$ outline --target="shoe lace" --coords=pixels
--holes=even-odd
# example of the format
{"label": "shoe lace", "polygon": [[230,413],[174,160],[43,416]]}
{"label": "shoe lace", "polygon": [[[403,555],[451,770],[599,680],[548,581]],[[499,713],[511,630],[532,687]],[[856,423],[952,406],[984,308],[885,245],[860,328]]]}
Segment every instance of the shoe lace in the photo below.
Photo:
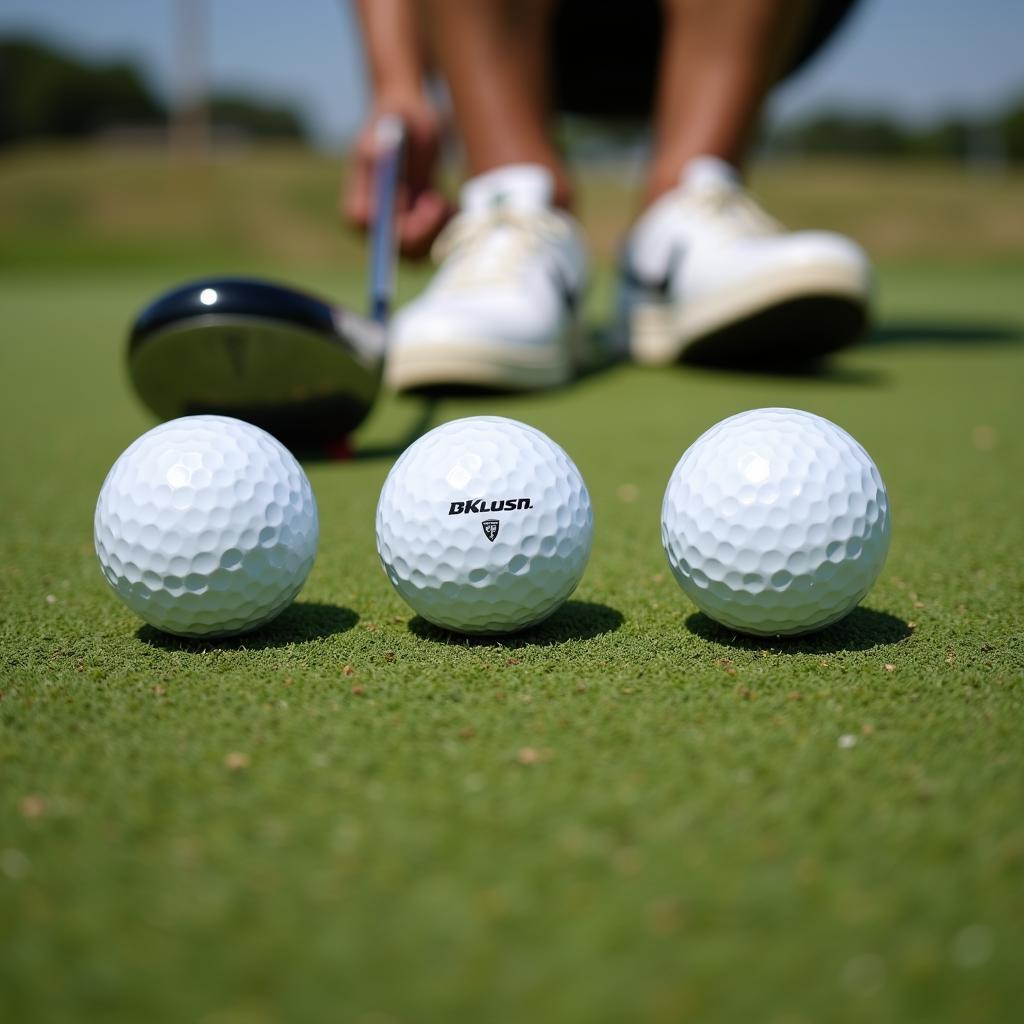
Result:
{"label": "shoe lace", "polygon": [[550,243],[564,240],[571,232],[569,224],[554,212],[541,209],[521,210],[498,204],[485,212],[459,216],[449,223],[434,243],[431,253],[434,262],[448,265],[447,285],[458,287],[472,287],[506,282],[517,274],[523,263],[540,248]]}
{"label": "shoe lace", "polygon": [[764,210],[748,192],[741,188],[724,185],[720,187],[706,187],[693,192],[680,192],[679,199],[684,208],[696,208],[716,219],[720,226],[736,236],[765,235],[777,234],[784,230],[783,225]]}

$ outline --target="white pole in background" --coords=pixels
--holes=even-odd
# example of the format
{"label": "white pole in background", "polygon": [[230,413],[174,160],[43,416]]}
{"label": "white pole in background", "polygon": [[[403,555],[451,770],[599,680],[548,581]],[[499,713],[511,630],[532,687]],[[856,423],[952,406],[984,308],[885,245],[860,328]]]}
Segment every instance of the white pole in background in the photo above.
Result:
{"label": "white pole in background", "polygon": [[207,13],[205,0],[175,0],[175,33],[176,93],[174,97],[171,124],[171,144],[174,155],[191,160],[201,160],[206,156],[209,143],[209,114],[206,75],[207,37]]}

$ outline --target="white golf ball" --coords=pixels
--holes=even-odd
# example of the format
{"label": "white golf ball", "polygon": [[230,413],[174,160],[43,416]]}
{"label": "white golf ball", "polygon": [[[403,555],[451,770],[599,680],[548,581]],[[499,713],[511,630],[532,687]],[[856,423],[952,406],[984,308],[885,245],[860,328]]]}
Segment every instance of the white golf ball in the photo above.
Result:
{"label": "white golf ball", "polygon": [[580,583],[592,544],[593,522],[590,498],[579,471],[566,453],[543,433],[523,423],[501,417],[483,416],[452,421],[427,433],[405,451],[387,476],[377,509],[376,528],[378,552],[389,579],[406,602],[425,619],[445,629],[472,634],[510,633],[536,624],[560,607]]}
{"label": "white golf ball", "polygon": [[151,625],[169,633],[191,637],[229,636],[251,630],[269,621],[288,606],[304,584],[315,557],[319,533],[317,507],[308,478],[292,454],[264,430],[230,417],[206,415],[171,420],[142,435],[119,457],[104,481],[95,511],[94,544],[105,577],[127,606]]}
{"label": "white golf ball", "polygon": [[890,513],[886,490],[877,468],[862,446],[837,425],[819,416],[792,409],[770,408],[744,412],[716,424],[693,443],[674,469],[665,494],[662,513],[662,539],[673,573],[686,594],[703,612],[729,628],[760,636],[802,634],[830,625],[849,613],[867,593],[883,567],[890,540]]}

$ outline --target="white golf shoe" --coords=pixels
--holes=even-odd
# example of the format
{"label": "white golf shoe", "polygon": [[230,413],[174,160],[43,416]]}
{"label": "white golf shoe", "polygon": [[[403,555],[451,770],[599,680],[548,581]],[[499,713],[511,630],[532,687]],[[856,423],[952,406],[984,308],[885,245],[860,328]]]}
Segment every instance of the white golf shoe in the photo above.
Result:
{"label": "white golf shoe", "polygon": [[504,167],[478,176],[463,185],[460,212],[438,239],[432,255],[440,267],[424,292],[398,312],[393,321],[385,374],[388,385],[398,391],[457,386],[517,390],[539,389],[561,385],[573,376],[577,359],[578,304],[587,280],[587,258],[580,227],[570,215],[552,207],[553,177],[544,167],[523,164]]}
{"label": "white golf shoe", "polygon": [[856,341],[867,325],[871,265],[862,249],[851,240],[835,233],[812,231],[788,232],[764,212],[741,186],[735,169],[717,158],[705,157],[692,160],[684,170],[678,187],[656,200],[633,227],[622,255],[618,339],[633,360],[648,364],[668,364],[680,360],[721,364],[786,364],[811,359]]}

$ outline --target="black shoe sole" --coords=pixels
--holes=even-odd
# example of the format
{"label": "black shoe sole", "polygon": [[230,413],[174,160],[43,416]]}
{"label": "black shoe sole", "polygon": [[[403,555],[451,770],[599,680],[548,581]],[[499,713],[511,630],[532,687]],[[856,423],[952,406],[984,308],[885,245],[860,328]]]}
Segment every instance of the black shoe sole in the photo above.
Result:
{"label": "black shoe sole", "polygon": [[855,343],[866,333],[868,325],[867,309],[863,303],[839,296],[810,296],[783,302],[689,342],[680,357],[680,362],[717,367],[770,367],[808,363]]}

